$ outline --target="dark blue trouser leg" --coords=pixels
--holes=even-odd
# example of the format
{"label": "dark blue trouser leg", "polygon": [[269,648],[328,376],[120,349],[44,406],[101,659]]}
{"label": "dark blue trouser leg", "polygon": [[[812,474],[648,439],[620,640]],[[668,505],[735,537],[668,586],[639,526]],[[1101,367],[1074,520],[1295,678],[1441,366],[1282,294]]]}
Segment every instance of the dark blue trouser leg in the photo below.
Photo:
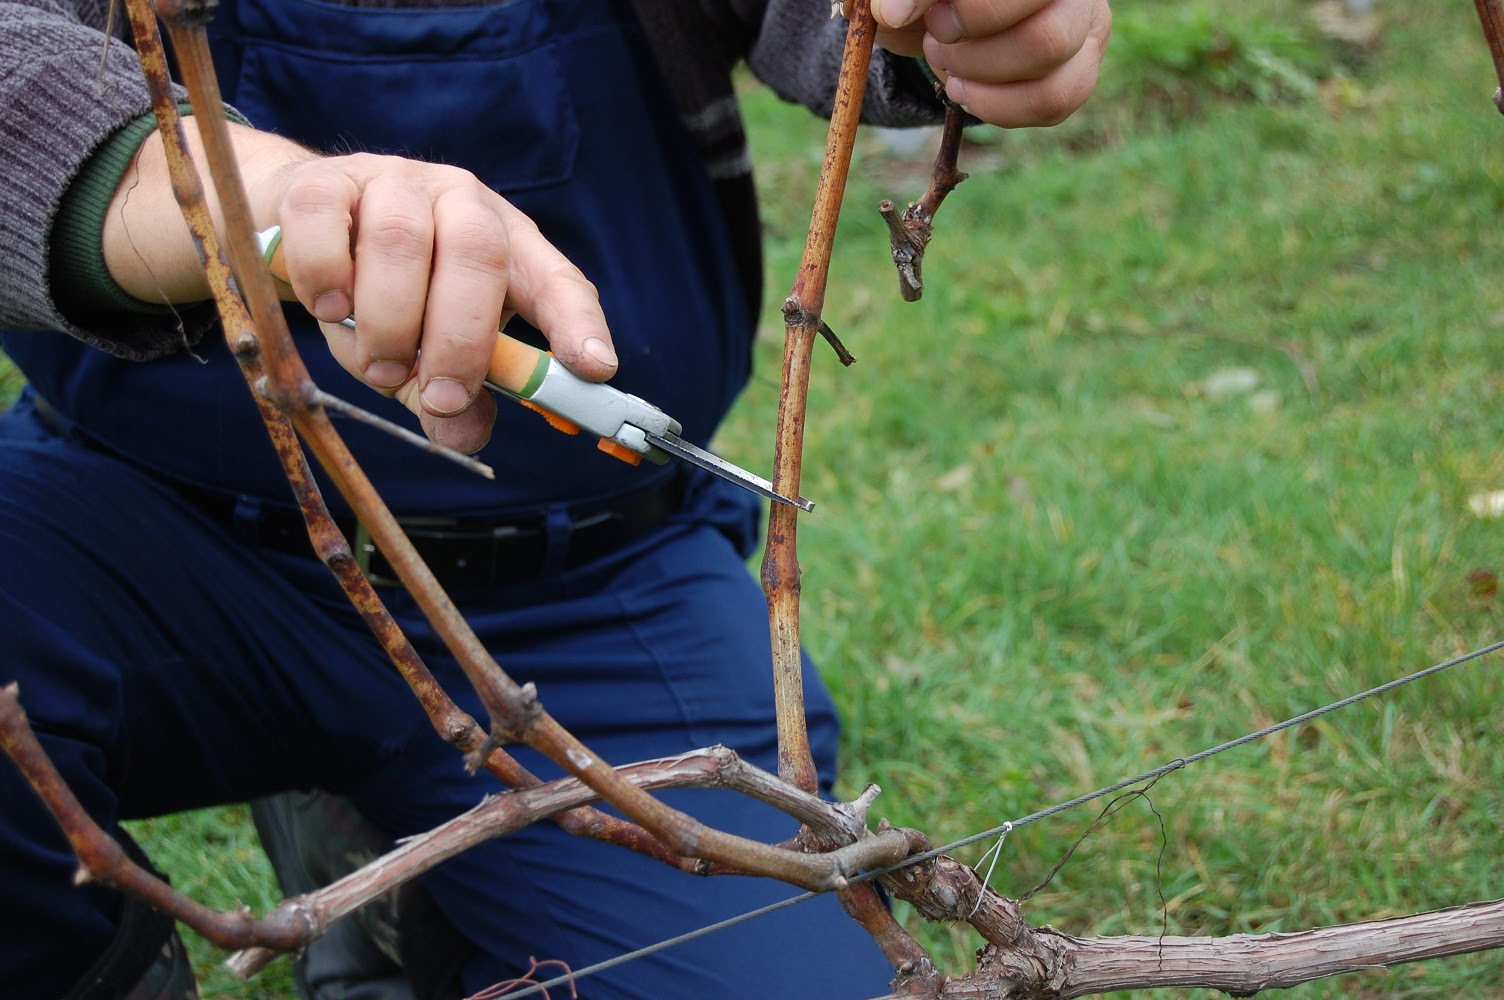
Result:
{"label": "dark blue trouser leg", "polygon": [[[101,823],[254,797],[289,788],[322,787],[347,795],[381,828],[398,837],[433,827],[495,789],[489,777],[468,777],[458,756],[437,738],[406,688],[317,563],[279,554],[248,552],[170,492],[121,464],[67,442],[0,443],[0,568],[0,683],[18,680],[24,707],[69,782]],[[517,592],[454,595],[482,638],[514,679],[536,682],[543,705],[606,760],[618,764],[721,742],[770,767],[774,751],[765,612],[759,592],[727,539],[704,525],[674,524],[611,563]],[[794,893],[790,887],[746,878],[697,879],[613,847],[569,838],[547,823],[472,850],[431,873],[425,881],[450,921],[480,946],[464,977],[470,991],[519,974],[533,957],[561,959],[576,968]],[[890,973],[873,946],[828,898],[612,970],[581,984],[582,997],[761,997],[772,993],[857,999],[880,994]],[[0,885],[6,886],[7,933],[0,936],[0,982],[26,985],[7,996],[56,997],[110,938],[115,902],[110,892],[71,886],[74,863],[57,829],[7,763],[0,767]],[[730,792],[678,792],[665,796],[711,825],[771,842],[793,833],[792,821]],[[390,603],[447,689],[484,721],[461,675],[400,592]],[[812,734],[825,774],[832,769],[836,727],[828,702],[811,673]],[[522,747],[517,756],[546,778],[559,770]]]}

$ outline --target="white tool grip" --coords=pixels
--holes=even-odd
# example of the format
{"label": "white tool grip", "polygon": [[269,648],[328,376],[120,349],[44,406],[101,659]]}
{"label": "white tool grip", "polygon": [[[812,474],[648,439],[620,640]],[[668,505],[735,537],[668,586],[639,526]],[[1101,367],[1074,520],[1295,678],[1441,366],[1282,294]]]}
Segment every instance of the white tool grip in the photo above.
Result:
{"label": "white tool grip", "polygon": [[576,376],[550,356],[547,372],[535,391],[526,398],[531,402],[566,419],[592,434],[618,443],[640,454],[650,456],[657,450],[646,441],[645,432],[661,436],[680,433],[681,425],[663,411],[639,398],[602,383],[591,382]]}

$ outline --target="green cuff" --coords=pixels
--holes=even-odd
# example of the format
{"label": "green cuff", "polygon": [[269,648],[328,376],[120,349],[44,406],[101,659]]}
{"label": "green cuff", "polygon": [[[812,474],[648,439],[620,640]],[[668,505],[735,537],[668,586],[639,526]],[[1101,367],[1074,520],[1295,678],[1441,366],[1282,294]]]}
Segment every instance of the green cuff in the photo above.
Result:
{"label": "green cuff", "polygon": [[[104,261],[102,238],[105,219],[116,192],[140,146],[157,127],[155,115],[148,114],[135,119],[106,139],[90,156],[64,194],[52,226],[49,274],[54,300],[66,315],[78,317],[122,312],[169,316],[174,311],[166,304],[141,301],[126,293],[111,277]],[[179,105],[180,114],[191,114],[191,108],[185,103]],[[233,120],[244,123],[243,117],[227,110]]]}

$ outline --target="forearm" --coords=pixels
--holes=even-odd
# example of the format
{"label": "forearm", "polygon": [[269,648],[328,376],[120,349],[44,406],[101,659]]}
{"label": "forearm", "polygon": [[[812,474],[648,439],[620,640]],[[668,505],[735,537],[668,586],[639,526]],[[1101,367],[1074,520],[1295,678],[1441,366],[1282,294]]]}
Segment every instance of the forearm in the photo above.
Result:
{"label": "forearm", "polygon": [[117,41],[105,49],[105,36],[67,8],[0,1],[0,179],[0,324],[33,328],[69,328],[50,289],[51,226],[70,183],[100,143],[149,109],[149,100],[133,53]]}
{"label": "forearm", "polygon": [[[177,350],[194,341],[212,324],[212,311],[153,309],[114,287],[101,258],[101,232],[114,187],[126,165],[125,157],[151,129],[151,100],[136,55],[121,39],[103,34],[109,3],[91,0],[0,0],[0,233],[0,325],[13,328],[63,332],[126,358],[147,359]],[[147,200],[151,185],[131,192],[155,213],[157,222],[182,224],[175,204]],[[79,197],[88,176],[104,176],[104,188]],[[159,241],[142,238],[137,246],[151,250]],[[125,152],[101,167],[117,147]]]}
{"label": "forearm", "polygon": [[[198,254],[173,192],[165,149],[160,132],[154,130],[142,143],[120,181],[103,220],[102,243],[104,263],[113,282],[132,298],[146,302],[184,303],[202,300],[210,296]],[[251,199],[254,224],[260,229],[275,222],[275,203],[270,191],[283,168],[314,158],[313,154],[289,140],[231,122],[230,133],[241,175]],[[183,131],[195,164],[205,163],[196,117],[182,118]],[[211,184],[205,184],[206,196],[217,230],[223,227],[223,215]]]}

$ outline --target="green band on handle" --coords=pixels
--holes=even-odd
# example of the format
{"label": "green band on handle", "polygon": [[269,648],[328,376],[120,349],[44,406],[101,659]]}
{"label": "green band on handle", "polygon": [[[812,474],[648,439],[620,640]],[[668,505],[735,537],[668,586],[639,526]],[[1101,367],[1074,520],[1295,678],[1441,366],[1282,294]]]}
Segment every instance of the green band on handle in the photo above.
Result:
{"label": "green band on handle", "polygon": [[282,238],[282,233],[279,227],[275,227],[271,237],[266,244],[263,254],[264,262],[270,265],[276,253]]}
{"label": "green band on handle", "polygon": [[529,399],[537,392],[548,373],[552,360],[548,353],[540,351],[538,355],[538,361],[524,386],[517,393],[521,398]]}

